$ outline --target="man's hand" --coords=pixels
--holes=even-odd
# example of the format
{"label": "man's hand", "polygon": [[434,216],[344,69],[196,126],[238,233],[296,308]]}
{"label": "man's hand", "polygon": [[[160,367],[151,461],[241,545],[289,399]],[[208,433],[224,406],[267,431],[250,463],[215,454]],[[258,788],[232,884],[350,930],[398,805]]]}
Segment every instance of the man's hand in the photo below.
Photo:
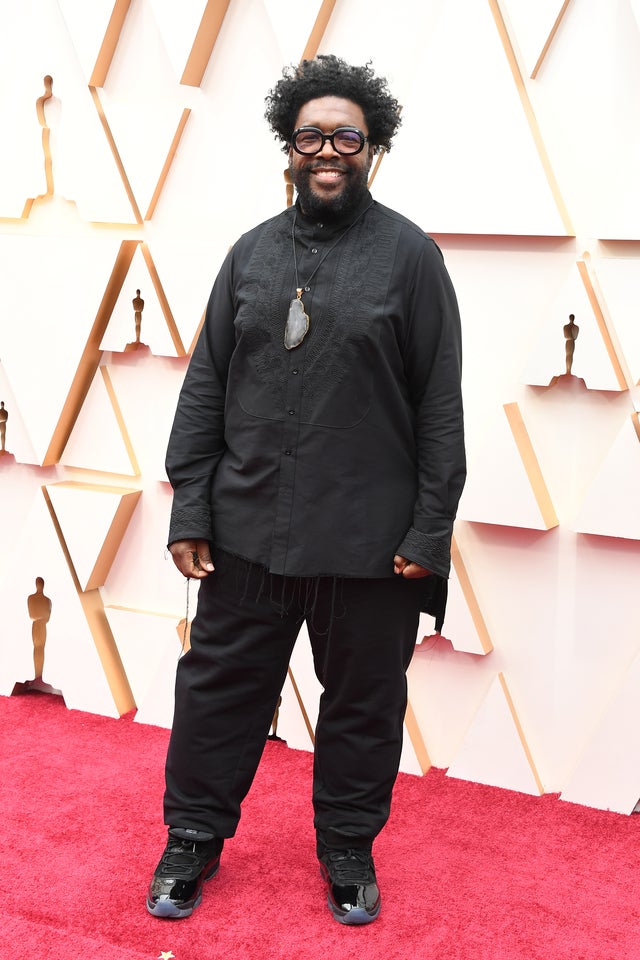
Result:
{"label": "man's hand", "polygon": [[173,543],[168,547],[177,568],[186,578],[202,579],[215,570],[211,559],[209,545],[206,540],[180,540]]}
{"label": "man's hand", "polygon": [[401,575],[408,579],[416,579],[432,575],[432,571],[425,568],[414,562],[397,555],[394,558],[394,573]]}

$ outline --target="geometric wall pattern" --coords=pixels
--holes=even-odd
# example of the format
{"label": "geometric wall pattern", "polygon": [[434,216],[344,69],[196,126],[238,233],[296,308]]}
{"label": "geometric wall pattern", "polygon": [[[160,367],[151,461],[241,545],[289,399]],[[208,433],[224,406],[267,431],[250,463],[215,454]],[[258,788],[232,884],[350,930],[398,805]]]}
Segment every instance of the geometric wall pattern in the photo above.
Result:
{"label": "geometric wall pattern", "polygon": [[[24,682],[61,692],[68,707],[117,716],[136,708],[136,721],[169,727],[173,708],[173,677],[198,585],[187,588],[164,549],[172,494],[164,470],[164,452],[178,392],[200,327],[209,291],[227,249],[242,232],[285,206],[284,157],[263,122],[264,98],[285,65],[322,51],[373,64],[402,104],[402,125],[391,151],[374,169],[373,196],[421,224],[441,245],[460,301],[464,341],[464,381],[469,477],[456,525],[447,617],[441,637],[424,615],[411,668],[402,769],[421,775],[434,763],[454,776],[630,814],[639,796],[636,707],[640,680],[637,587],[640,558],[640,322],[640,100],[640,19],[636,0],[599,4],[586,0],[399,0],[372,13],[369,0],[60,0],[32,0],[0,15],[0,197],[0,475],[2,542],[0,549],[0,694]],[[295,649],[277,717],[277,735],[303,750],[312,745],[318,687],[304,630]]]}

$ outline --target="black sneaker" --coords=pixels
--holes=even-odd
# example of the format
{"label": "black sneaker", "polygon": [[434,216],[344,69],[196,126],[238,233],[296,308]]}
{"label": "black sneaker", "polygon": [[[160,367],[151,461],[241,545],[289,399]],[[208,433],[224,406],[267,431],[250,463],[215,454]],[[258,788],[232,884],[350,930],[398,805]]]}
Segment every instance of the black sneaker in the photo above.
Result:
{"label": "black sneaker", "polygon": [[321,874],[328,887],[328,905],[335,919],[340,923],[352,925],[360,925],[373,922],[380,912],[381,902],[379,890],[377,884],[373,859],[370,850],[353,848],[338,850],[325,848],[319,857]]}
{"label": "black sneaker", "polygon": [[150,884],[146,903],[148,911],[156,917],[169,918],[181,918],[189,916],[201,901],[203,883],[217,873],[224,841],[210,834],[184,828],[170,828],[168,842]]}

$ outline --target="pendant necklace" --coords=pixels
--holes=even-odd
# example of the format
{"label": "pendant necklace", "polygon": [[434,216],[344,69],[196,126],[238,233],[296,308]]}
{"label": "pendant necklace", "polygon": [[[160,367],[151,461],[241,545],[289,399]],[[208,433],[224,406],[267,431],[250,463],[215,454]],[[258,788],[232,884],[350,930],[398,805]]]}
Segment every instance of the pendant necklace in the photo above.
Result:
{"label": "pendant necklace", "polygon": [[301,344],[309,329],[310,319],[305,310],[305,306],[302,300],[302,293],[309,290],[309,284],[320,267],[329,255],[364,214],[372,206],[373,200],[354,220],[326,252],[303,285],[299,283],[296,249],[296,240],[295,231],[297,212],[295,210],[292,228],[293,254],[296,290],[296,297],[290,302],[284,336],[284,345],[287,350],[292,350]]}

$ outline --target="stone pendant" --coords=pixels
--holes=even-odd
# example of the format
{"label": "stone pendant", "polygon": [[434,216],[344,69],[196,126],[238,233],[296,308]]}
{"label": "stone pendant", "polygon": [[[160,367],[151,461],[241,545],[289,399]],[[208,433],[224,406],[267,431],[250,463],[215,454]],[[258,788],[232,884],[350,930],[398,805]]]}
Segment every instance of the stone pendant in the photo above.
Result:
{"label": "stone pendant", "polygon": [[305,311],[300,295],[301,291],[298,297],[292,300],[290,304],[284,337],[284,342],[285,348],[289,350],[293,349],[301,344],[309,328],[309,318]]}

